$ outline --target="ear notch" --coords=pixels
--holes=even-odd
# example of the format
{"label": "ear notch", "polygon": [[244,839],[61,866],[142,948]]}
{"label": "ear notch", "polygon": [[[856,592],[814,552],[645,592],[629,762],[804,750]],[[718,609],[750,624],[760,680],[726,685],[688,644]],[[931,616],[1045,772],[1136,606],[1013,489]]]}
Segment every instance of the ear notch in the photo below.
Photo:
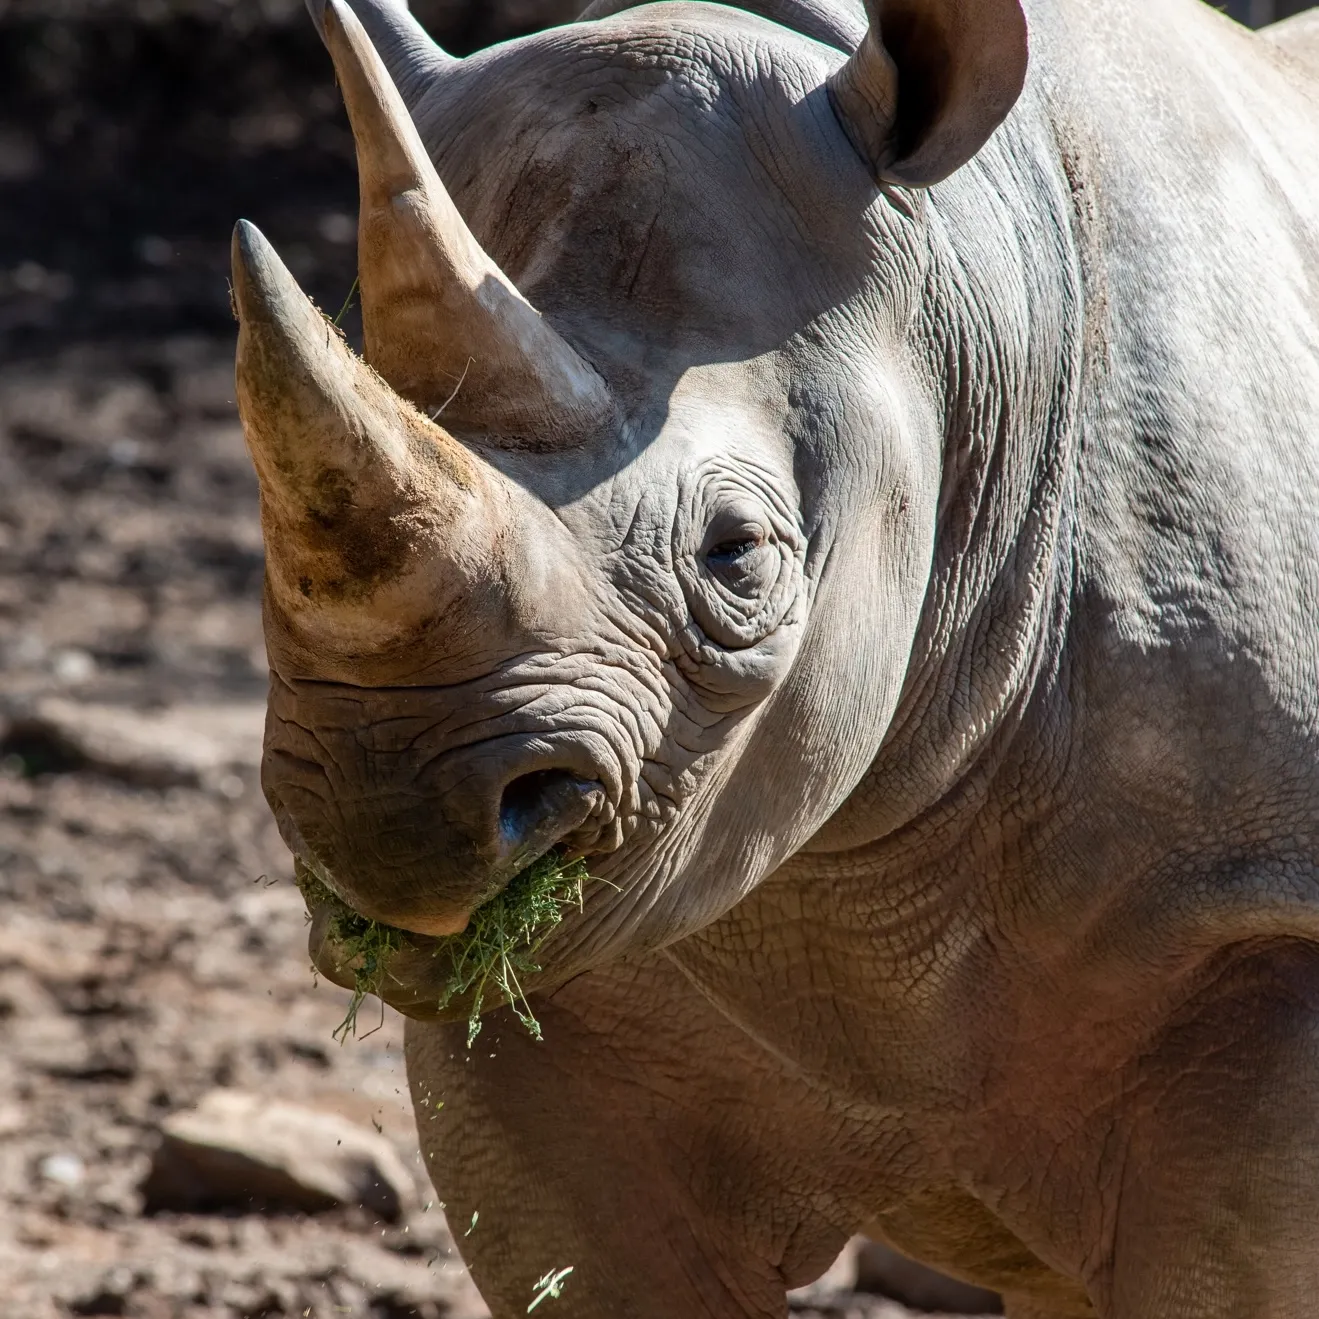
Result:
{"label": "ear notch", "polygon": [[946,178],[976,154],[1011,110],[1024,84],[1028,61],[1028,25],[1018,0],[865,0],[870,29],[852,56],[828,81],[834,111],[877,182],[924,188]]}

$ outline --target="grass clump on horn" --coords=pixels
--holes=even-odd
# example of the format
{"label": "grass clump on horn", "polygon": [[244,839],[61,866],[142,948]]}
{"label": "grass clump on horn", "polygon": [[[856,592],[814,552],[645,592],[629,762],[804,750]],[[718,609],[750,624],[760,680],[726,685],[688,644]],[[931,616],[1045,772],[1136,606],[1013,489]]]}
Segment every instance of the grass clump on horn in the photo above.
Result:
{"label": "grass clump on horn", "polygon": [[[442,1011],[451,1001],[470,996],[467,1043],[470,1048],[481,1029],[481,1013],[490,991],[497,991],[536,1040],[543,1034],[527,998],[521,979],[542,969],[535,959],[546,938],[562,921],[567,909],[582,909],[584,885],[590,877],[583,860],[566,861],[551,851],[520,872],[499,895],[474,910],[465,931],[438,939],[435,957],[449,960],[448,976],[437,1005]],[[328,913],[330,933],[342,950],[344,963],[354,976],[353,995],[344,1019],[333,1034],[340,1041],[356,1033],[357,1015],[365,998],[381,992],[390,958],[409,941],[408,933],[362,916],[344,903],[302,864],[297,865],[295,878],[309,907],[323,907]]]}

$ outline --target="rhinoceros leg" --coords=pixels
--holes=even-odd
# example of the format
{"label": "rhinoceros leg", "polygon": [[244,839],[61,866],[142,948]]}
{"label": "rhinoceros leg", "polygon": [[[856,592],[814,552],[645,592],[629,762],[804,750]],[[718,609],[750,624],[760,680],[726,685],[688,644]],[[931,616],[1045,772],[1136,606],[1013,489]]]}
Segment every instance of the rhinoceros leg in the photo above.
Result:
{"label": "rhinoceros leg", "polygon": [[523,1316],[540,1280],[565,1270],[562,1300],[547,1300],[537,1313],[587,1319],[778,1319],[786,1313],[785,1290],[822,1274],[849,1235],[816,1217],[825,1196],[817,1157],[803,1155],[815,1114],[791,1080],[768,1073],[767,1057],[721,1020],[661,958],[645,964],[582,976],[535,1007],[545,1038],[537,1043],[505,1012],[491,1014],[470,1053],[465,1046],[465,1026],[408,1024],[409,1073],[424,1155],[462,1252],[496,1319]]}
{"label": "rhinoceros leg", "polygon": [[1297,941],[1235,955],[1148,1056],[1157,1060],[1130,1099],[1110,1271],[1092,1287],[1105,1319],[1310,1319],[1319,1309],[1319,950]]}

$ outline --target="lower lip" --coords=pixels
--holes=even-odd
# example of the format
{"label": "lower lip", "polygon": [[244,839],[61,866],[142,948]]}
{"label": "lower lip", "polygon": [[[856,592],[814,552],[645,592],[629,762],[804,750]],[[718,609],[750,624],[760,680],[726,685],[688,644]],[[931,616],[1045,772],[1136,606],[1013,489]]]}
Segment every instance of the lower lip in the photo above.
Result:
{"label": "lower lip", "polygon": [[470,918],[467,913],[459,913],[450,917],[443,917],[412,919],[405,923],[393,922],[400,928],[423,936],[440,937],[458,934],[466,929]]}

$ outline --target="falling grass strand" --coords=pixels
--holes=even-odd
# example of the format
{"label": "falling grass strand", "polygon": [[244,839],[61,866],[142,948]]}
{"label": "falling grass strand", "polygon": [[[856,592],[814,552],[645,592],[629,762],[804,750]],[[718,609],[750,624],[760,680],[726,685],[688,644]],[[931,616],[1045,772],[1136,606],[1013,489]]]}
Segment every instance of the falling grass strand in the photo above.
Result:
{"label": "falling grass strand", "polygon": [[564,1283],[568,1276],[573,1273],[575,1267],[570,1265],[557,1270],[552,1270],[541,1276],[534,1285],[535,1294],[532,1301],[527,1307],[526,1313],[531,1314],[545,1299],[558,1299],[562,1294]]}

